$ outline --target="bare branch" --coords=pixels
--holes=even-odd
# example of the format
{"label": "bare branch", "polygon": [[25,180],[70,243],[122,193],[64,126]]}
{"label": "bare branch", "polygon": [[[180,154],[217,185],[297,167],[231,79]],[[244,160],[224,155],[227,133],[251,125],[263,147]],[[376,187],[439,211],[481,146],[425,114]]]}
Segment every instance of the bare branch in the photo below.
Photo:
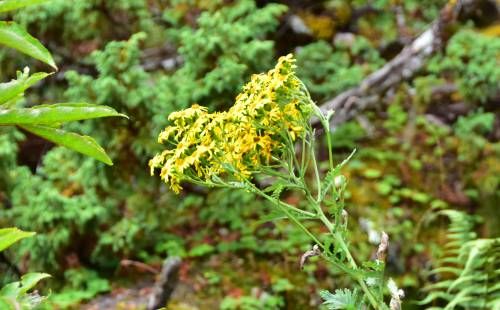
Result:
{"label": "bare branch", "polygon": [[324,112],[334,109],[335,113],[331,120],[331,126],[335,127],[354,117],[361,111],[374,104],[379,101],[385,91],[396,86],[402,82],[410,79],[424,66],[428,58],[443,47],[443,42],[446,40],[444,30],[448,24],[454,21],[461,12],[469,12],[481,1],[475,0],[460,0],[458,1],[450,1],[441,11],[439,18],[431,24],[430,28],[425,31],[419,36],[403,48],[401,52],[384,66],[371,74],[364,79],[359,86],[350,89],[343,92],[334,98],[326,102],[319,108]]}

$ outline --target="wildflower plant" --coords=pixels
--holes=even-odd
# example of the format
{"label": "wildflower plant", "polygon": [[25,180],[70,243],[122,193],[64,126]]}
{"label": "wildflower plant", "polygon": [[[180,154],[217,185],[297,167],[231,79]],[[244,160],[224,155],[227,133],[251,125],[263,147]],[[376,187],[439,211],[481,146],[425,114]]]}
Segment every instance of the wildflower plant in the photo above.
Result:
{"label": "wildflower plant", "polygon": [[[312,100],[305,86],[295,75],[295,60],[291,54],[279,59],[274,69],[264,74],[254,75],[236,99],[235,103],[228,111],[209,113],[205,107],[195,104],[190,108],[170,114],[169,120],[173,123],[160,133],[157,141],[166,145],[166,149],[150,160],[151,175],[159,168],[161,178],[178,194],[184,181],[204,186],[243,189],[266,199],[309,236],[314,243],[313,249],[304,253],[300,261],[301,266],[312,256],[320,256],[350,277],[355,284],[352,292],[346,289],[333,293],[322,293],[326,306],[332,309],[348,309],[354,303],[358,306],[369,305],[375,309],[389,309],[382,298],[385,288],[384,274],[385,256],[389,239],[384,237],[377,253],[377,259],[358,265],[349,248],[347,221],[348,215],[344,208],[344,193],[347,181],[340,171],[351,156],[338,165],[334,165],[330,135],[329,119],[333,113],[323,114]],[[319,167],[316,155],[316,132],[310,122],[311,118],[318,118],[327,136],[329,169],[323,173]],[[294,192],[303,197],[304,203],[296,207],[280,199],[284,191]],[[321,233],[306,226],[305,221],[319,221],[329,233]],[[391,301],[391,306],[400,304],[400,298]],[[352,300],[346,300],[345,296],[352,296]],[[356,292],[363,292],[362,297]]]}

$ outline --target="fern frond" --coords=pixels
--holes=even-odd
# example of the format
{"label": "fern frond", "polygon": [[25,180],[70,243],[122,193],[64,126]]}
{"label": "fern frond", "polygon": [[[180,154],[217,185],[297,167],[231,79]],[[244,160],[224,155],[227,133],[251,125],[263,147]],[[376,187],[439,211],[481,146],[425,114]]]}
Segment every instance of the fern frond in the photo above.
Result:
{"label": "fern frond", "polygon": [[500,309],[500,238],[492,239],[476,239],[476,235],[473,230],[475,223],[474,217],[462,212],[454,210],[445,210],[440,213],[447,216],[451,220],[447,236],[448,241],[444,248],[444,252],[437,262],[437,267],[430,272],[430,274],[440,276],[439,282],[427,286],[423,289],[428,293],[425,299],[419,302],[420,306],[440,300],[447,302],[446,307],[434,309],[454,309],[458,308],[475,309]]}

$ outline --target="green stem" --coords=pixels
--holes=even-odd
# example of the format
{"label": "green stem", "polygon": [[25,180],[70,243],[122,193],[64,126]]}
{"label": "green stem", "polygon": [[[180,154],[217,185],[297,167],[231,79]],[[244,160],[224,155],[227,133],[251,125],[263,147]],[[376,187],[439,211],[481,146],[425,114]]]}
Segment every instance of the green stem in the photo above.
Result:
{"label": "green stem", "polygon": [[334,168],[333,161],[332,143],[331,140],[330,131],[329,130],[326,132],[327,136],[327,141],[329,152],[329,163],[330,169],[332,169]]}
{"label": "green stem", "polygon": [[273,203],[279,205],[279,206],[287,208],[295,212],[311,218],[317,218],[317,215],[313,213],[297,208],[280,200],[276,200],[276,199],[266,194],[259,189],[254,186],[253,187],[254,191],[261,196]]}
{"label": "green stem", "polygon": [[[319,246],[324,250],[325,246],[317,239],[315,235],[310,232],[297,218],[297,217],[290,212],[290,211],[286,208],[290,206],[264,193],[259,189],[252,184],[248,183],[254,190],[258,194],[268,200],[272,202],[295,224],[303,231]],[[292,209],[300,210],[302,212],[306,212],[310,214],[309,212],[294,208]],[[317,217],[314,214],[313,217]]]}
{"label": "green stem", "polygon": [[[344,253],[352,269],[359,269],[344,240],[343,236],[339,232],[335,232],[333,224],[329,221],[318,203],[314,200],[310,194],[307,194],[307,198],[309,202],[313,205],[314,209],[317,211],[318,217],[321,221],[328,229],[330,233],[333,237]],[[380,304],[375,297],[361,277],[355,274],[348,272],[348,274],[356,280],[364,292],[368,299],[371,305],[376,309],[381,309]]]}
{"label": "green stem", "polygon": [[313,162],[313,166],[316,180],[317,191],[317,195],[318,199],[319,200],[321,196],[321,183],[318,166],[317,165],[316,158],[314,150],[314,145],[312,142],[311,149],[311,157]]}

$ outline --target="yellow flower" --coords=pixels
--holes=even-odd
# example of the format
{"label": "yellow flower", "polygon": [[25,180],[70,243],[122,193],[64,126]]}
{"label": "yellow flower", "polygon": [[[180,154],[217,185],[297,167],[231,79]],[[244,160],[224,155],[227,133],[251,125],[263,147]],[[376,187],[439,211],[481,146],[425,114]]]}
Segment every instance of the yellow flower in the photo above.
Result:
{"label": "yellow flower", "polygon": [[279,158],[289,145],[284,136],[288,135],[293,141],[303,132],[308,125],[311,101],[294,72],[294,60],[292,54],[279,58],[275,67],[266,74],[253,75],[235,100],[235,104],[226,112],[207,113],[207,108],[195,104],[190,108],[170,114],[168,119],[174,123],[159,134],[158,142],[163,143],[168,142],[168,149],[152,158],[149,163],[152,174],[155,168],[161,168],[160,176],[177,193],[182,189],[180,183],[196,176],[204,182],[229,178],[241,180],[251,178],[253,172],[258,172],[260,167],[271,164],[272,158]]}
{"label": "yellow flower", "polygon": [[197,104],[193,104],[190,108],[176,112],[171,113],[168,118],[171,121],[179,119],[190,119],[197,116],[202,113],[206,113],[207,112],[207,108],[199,105]]}

